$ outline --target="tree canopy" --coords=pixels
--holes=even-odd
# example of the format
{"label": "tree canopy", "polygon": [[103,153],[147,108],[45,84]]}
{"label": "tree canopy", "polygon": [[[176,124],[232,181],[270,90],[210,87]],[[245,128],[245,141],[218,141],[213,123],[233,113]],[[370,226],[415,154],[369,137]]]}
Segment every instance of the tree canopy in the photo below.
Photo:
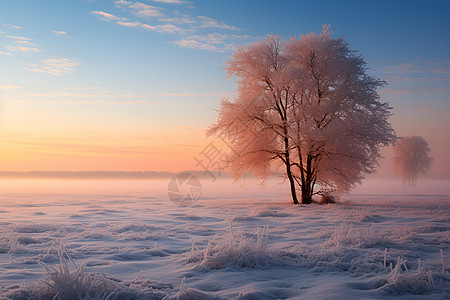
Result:
{"label": "tree canopy", "polygon": [[[237,49],[225,68],[229,76],[235,78],[238,84],[236,99],[223,99],[217,121],[210,126],[208,134],[220,135],[228,139],[232,149],[228,156],[229,168],[237,179],[247,172],[264,179],[273,172],[283,168],[290,185],[293,203],[311,203],[313,195],[347,191],[362,180],[365,174],[374,172],[380,155],[379,148],[395,141],[395,135],[388,120],[391,108],[387,103],[382,103],[376,89],[386,83],[366,74],[366,62],[354,51],[349,49],[347,42],[342,38],[333,39],[329,27],[325,26],[320,34],[313,33],[283,41],[276,35]],[[298,202],[298,192],[302,198]]]}

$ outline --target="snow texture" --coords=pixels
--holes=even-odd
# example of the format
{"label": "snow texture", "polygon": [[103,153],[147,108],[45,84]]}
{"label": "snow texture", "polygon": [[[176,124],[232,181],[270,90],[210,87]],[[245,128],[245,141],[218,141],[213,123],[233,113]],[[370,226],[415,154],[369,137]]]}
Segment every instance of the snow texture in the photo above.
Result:
{"label": "snow texture", "polygon": [[[83,190],[81,181],[75,182],[76,188],[56,186],[44,182],[38,188],[4,190],[0,194],[0,299],[301,299],[308,298],[445,299],[450,293],[450,193],[447,182],[428,184],[433,190],[404,189],[398,181],[399,189],[388,189],[389,181],[376,183],[386,194],[350,194],[343,197],[338,204],[299,206],[291,205],[287,188],[268,182],[263,188],[248,180],[246,188],[239,188],[224,180],[210,183],[203,180],[203,197],[193,207],[177,207],[169,200],[166,193],[167,182],[98,181],[96,187]],[[49,193],[39,189],[54,191]]]}

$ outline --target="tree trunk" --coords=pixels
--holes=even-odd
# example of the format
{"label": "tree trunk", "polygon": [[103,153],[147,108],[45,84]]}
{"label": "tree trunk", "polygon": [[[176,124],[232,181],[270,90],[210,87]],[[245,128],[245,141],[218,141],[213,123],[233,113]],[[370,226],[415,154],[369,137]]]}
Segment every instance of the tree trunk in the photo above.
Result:
{"label": "tree trunk", "polygon": [[286,170],[290,185],[290,187],[292,198],[294,204],[299,204],[296,193],[294,177],[291,170],[289,143],[289,139],[286,137],[288,136],[286,127],[284,127],[284,131],[285,137],[284,136],[285,148],[285,158]]}
{"label": "tree trunk", "polygon": [[301,197],[302,201],[301,203],[304,204],[311,204],[312,202],[312,198],[314,186],[313,180],[312,167],[312,159],[311,155],[308,155],[307,158],[306,175],[305,173],[303,177],[302,175],[302,193]]}
{"label": "tree trunk", "polygon": [[312,189],[310,186],[311,183],[306,182],[304,186],[302,186],[302,193],[301,198],[302,202],[300,203],[305,204],[311,204],[312,202]]}
{"label": "tree trunk", "polygon": [[286,167],[287,175],[289,180],[291,193],[293,202],[295,204],[299,204],[297,197],[295,186],[295,183],[294,178],[291,171],[290,165],[287,164]]}

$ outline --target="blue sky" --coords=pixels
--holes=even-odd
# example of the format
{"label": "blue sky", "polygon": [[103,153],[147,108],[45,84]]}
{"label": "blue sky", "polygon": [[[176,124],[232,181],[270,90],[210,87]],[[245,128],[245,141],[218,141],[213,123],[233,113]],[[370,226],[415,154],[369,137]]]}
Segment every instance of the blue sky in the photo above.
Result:
{"label": "blue sky", "polygon": [[[450,168],[450,161],[443,157],[450,143],[447,132],[450,128],[450,56],[449,19],[450,1],[226,1],[210,0],[198,1],[164,0],[119,1],[91,0],[42,1],[0,0],[0,93],[3,107],[0,113],[0,133],[5,137],[21,137],[23,141],[38,137],[50,148],[48,139],[75,135],[81,137],[106,138],[116,146],[123,136],[167,138],[167,148],[180,146],[175,140],[182,138],[193,141],[190,154],[200,149],[196,145],[203,142],[204,130],[216,117],[216,112],[221,98],[232,95],[235,86],[232,79],[227,80],[223,67],[236,47],[260,39],[271,33],[277,33],[286,38],[321,30],[322,24],[330,24],[337,37],[345,36],[351,48],[357,50],[367,61],[370,74],[388,81],[389,85],[381,92],[382,98],[394,107],[392,122],[399,135],[419,134],[428,139],[443,166]],[[1,169],[28,169],[24,165],[8,164],[3,161],[6,167]],[[182,166],[188,168],[193,166],[191,161]],[[435,172],[442,173],[446,170],[442,167]],[[123,164],[115,168],[125,168]]]}

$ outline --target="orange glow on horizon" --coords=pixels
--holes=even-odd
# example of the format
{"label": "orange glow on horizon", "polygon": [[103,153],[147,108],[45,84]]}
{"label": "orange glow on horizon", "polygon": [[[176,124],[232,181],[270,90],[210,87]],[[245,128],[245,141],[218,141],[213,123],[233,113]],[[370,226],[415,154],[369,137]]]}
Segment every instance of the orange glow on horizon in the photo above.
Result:
{"label": "orange glow on horizon", "polygon": [[0,135],[0,141],[2,145],[0,149],[0,170],[15,171],[32,171],[36,170],[57,171],[164,171],[176,172],[183,170],[190,170],[199,169],[196,165],[194,158],[205,146],[207,142],[205,138],[204,129],[174,128],[166,132],[160,132],[148,137],[107,135],[94,134],[65,136],[23,135],[18,134]]}

